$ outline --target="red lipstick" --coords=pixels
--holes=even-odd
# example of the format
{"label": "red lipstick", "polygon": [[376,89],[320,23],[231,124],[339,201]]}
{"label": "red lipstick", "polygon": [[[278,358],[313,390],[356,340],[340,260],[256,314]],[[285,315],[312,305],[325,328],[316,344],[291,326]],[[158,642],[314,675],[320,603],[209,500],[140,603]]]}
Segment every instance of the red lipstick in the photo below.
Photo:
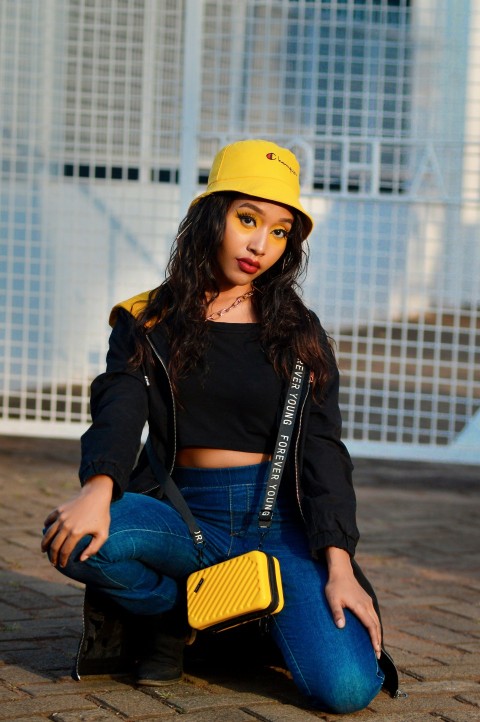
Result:
{"label": "red lipstick", "polygon": [[257,272],[260,267],[260,263],[254,259],[248,258],[237,258],[237,263],[241,271],[249,274],[253,274]]}

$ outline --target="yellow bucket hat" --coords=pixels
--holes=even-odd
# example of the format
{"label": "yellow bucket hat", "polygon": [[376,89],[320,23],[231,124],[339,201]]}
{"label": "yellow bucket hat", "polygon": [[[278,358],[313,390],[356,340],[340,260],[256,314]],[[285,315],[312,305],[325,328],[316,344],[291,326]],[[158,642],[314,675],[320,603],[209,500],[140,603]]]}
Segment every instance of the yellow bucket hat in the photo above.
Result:
{"label": "yellow bucket hat", "polygon": [[207,190],[194,199],[191,205],[195,204],[202,198],[219,191],[232,191],[289,206],[301,214],[305,239],[311,232],[314,224],[313,220],[300,203],[300,184],[299,180],[300,168],[297,158],[291,151],[272,142],[260,139],[239,141],[223,147],[215,157],[208,179]]}

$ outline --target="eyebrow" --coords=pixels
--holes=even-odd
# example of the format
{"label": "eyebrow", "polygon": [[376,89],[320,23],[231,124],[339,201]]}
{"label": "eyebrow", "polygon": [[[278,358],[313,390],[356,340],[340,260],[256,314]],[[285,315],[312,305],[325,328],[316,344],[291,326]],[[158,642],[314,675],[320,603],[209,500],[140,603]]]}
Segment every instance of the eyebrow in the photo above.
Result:
{"label": "eyebrow", "polygon": [[[265,215],[262,209],[254,204],[250,202],[247,201],[238,206],[238,208],[242,208],[246,207],[251,209],[260,214],[261,215]],[[289,223],[291,226],[293,223],[293,218],[283,218],[278,220],[279,223]]]}

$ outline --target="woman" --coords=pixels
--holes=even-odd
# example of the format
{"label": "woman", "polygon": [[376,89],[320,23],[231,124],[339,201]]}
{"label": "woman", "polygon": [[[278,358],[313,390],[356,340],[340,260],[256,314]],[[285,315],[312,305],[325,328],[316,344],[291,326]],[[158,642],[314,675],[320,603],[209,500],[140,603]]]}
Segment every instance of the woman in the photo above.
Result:
{"label": "woman", "polygon": [[[358,537],[350,458],[340,439],[341,420],[338,405],[338,373],[330,343],[316,316],[304,306],[295,285],[307,261],[303,243],[314,223],[300,203],[299,166],[293,153],[266,140],[245,140],[224,147],[215,158],[206,192],[194,200],[181,224],[164,281],[157,289],[114,307],[111,318],[112,329],[106,371],[93,382],[91,404],[93,424],[82,438],[81,492],[48,514],[42,548],[61,572],[88,585],[91,616],[104,604],[102,624],[121,609],[135,625],[137,682],[144,684],[166,684],[181,678],[183,650],[187,635],[183,593],[185,577],[199,567],[198,556],[181,515],[160,493],[144,448],[137,460],[142,431],[146,422],[155,453],[182,491],[201,528],[206,541],[203,563],[215,563],[260,546],[280,560],[285,599],[285,609],[269,621],[269,634],[278,647],[298,687],[315,707],[343,713],[365,708],[385,682],[380,664],[389,674],[389,689],[396,691],[396,672],[381,648],[381,625],[370,586],[352,560]],[[260,540],[257,519],[286,389],[295,359],[300,358],[310,371],[271,528]]]}

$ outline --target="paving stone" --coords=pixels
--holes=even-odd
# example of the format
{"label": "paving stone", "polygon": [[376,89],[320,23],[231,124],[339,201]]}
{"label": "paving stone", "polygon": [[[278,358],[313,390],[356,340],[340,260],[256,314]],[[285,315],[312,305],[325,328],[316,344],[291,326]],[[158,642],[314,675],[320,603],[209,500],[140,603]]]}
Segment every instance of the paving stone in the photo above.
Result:
{"label": "paving stone", "polygon": [[458,646],[463,643],[471,641],[473,635],[471,634],[438,626],[434,624],[429,624],[427,625],[405,625],[404,630],[405,632],[414,636],[440,643],[441,644],[450,644]]}
{"label": "paving stone", "polygon": [[[183,717],[179,718],[179,720],[185,719],[185,722],[256,722],[254,721],[262,718],[257,717],[251,717],[253,716],[239,709],[222,708],[218,710],[210,708],[206,711],[198,713],[191,713]],[[146,722],[152,721],[158,718],[146,718]]]}
{"label": "paving stone", "polygon": [[55,722],[119,722],[119,717],[116,713],[105,710],[97,709],[95,710],[68,712],[55,713],[49,718]]}
{"label": "paving stone", "polygon": [[167,691],[164,692],[164,696],[145,693],[131,688],[124,691],[118,691],[92,694],[88,697],[95,701],[99,706],[106,707],[130,719],[142,720],[150,716],[155,715],[159,718],[170,717],[176,714],[174,709],[165,703],[171,699]]}
{"label": "paving stone", "polygon": [[403,649],[400,649],[394,645],[387,644],[387,649],[393,657],[399,670],[403,670],[404,668],[412,666],[416,664],[426,664],[438,665],[442,663],[438,660],[433,658],[426,658],[422,653],[413,653]]}
{"label": "paving stone", "polygon": [[29,612],[18,608],[15,604],[0,603],[0,620],[2,620],[2,627],[6,623],[10,621],[15,621],[24,619],[28,619],[30,616]]}
{"label": "paving stone", "polygon": [[59,623],[58,619],[32,619],[20,620],[5,626],[2,632],[2,641],[30,639],[63,639],[71,634],[71,630],[70,625],[63,622]]}
{"label": "paving stone", "polygon": [[[162,701],[172,709],[181,714],[186,714],[190,712],[196,712],[207,709],[211,707],[218,708],[218,706],[225,707],[231,705],[227,698],[231,696],[226,692],[225,695],[215,695],[200,688],[186,684],[175,684],[165,688],[151,688],[150,694],[155,698]],[[238,698],[234,698],[233,704],[238,703]]]}
{"label": "paving stone", "polygon": [[[416,635],[407,634],[402,630],[390,630],[388,632],[388,646],[394,648],[399,648],[410,653],[420,653],[426,656],[437,658],[446,652],[447,648],[453,655],[456,649],[450,645],[449,646],[436,642],[430,640],[425,637],[420,637]],[[461,651],[457,650],[456,654],[461,657]]]}
{"label": "paving stone", "polygon": [[[207,689],[200,689],[192,685],[183,683],[171,685],[167,688],[152,688],[152,694],[159,698],[164,700],[170,706],[179,712],[183,714],[207,709],[211,706],[217,708],[224,707],[243,706],[264,701],[266,697],[249,692],[232,692],[225,688],[223,690],[217,686],[208,687]],[[216,693],[211,691],[216,689]]]}
{"label": "paving stone", "polygon": [[54,607],[43,610],[37,610],[35,614],[37,619],[58,619],[61,613],[62,621],[67,621],[70,627],[77,626],[79,634],[80,632],[82,624],[82,604],[67,605],[60,601]]}
{"label": "paving stone", "polygon": [[[425,662],[427,665],[429,660],[440,662],[443,666],[449,666],[466,663],[470,659],[472,655],[471,651],[465,647],[465,649],[457,648],[450,650],[446,649],[443,654],[438,654],[434,657],[425,656]],[[471,646],[478,651],[478,643]]]}
{"label": "paving stone", "polygon": [[465,656],[468,654],[471,656],[477,654],[478,654],[479,648],[479,644],[478,640],[467,643],[462,644],[461,647],[462,650],[467,653]]}
{"label": "paving stone", "polygon": [[414,692],[410,688],[408,698],[404,698],[393,700],[383,695],[379,695],[369,704],[369,709],[380,714],[391,714],[393,709],[401,707],[401,711],[405,717],[405,722],[408,722],[409,718],[410,712],[423,712],[425,716],[429,714],[434,710],[440,710],[443,712],[447,712],[464,709],[464,704],[448,693],[424,694],[420,688]]}
{"label": "paving stone", "polygon": [[447,713],[433,713],[433,719],[440,720],[443,722],[479,722],[480,718],[480,709],[477,708],[476,710],[463,710],[457,711],[453,714]]}
{"label": "paving stone", "polygon": [[435,718],[429,716],[425,718],[425,712],[409,712],[408,717],[402,712],[394,712],[390,714],[383,713],[381,716],[368,710],[364,710],[361,712],[356,712],[352,715],[327,715],[321,718],[326,720],[326,722],[436,722]]}
{"label": "paving stone", "polygon": [[9,640],[4,642],[0,640],[0,654],[5,655],[14,650],[24,650],[35,649],[39,646],[34,639],[26,639],[24,640]]}
{"label": "paving stone", "polygon": [[[249,677],[245,675],[243,679],[238,676],[232,678],[232,674],[223,680],[213,680],[208,686],[208,691],[218,695],[225,695],[225,687],[230,691],[231,695],[242,695],[242,699],[249,699],[252,703],[256,701],[263,703],[273,699],[284,704],[290,704],[301,706],[304,700],[291,679],[283,671],[269,670],[258,676]],[[232,696],[232,702],[236,698]]]}
{"label": "paving stone", "polygon": [[[75,646],[73,643],[71,648],[72,654],[67,654],[63,652],[58,648],[53,651],[50,644],[42,647],[37,642],[33,649],[23,650],[16,650],[12,649],[4,654],[4,660],[9,664],[23,666],[28,669],[40,672],[59,670],[64,674],[69,673],[73,663],[73,653]],[[63,644],[66,640],[61,640]]]}
{"label": "paving stone", "polygon": [[451,602],[446,604],[439,605],[439,609],[452,614],[474,620],[478,623],[480,620],[480,600],[474,603],[455,603]]}
{"label": "paving stone", "polygon": [[22,698],[26,696],[19,691],[13,690],[3,685],[0,685],[0,703],[8,701],[14,701]]}
{"label": "paving stone", "polygon": [[418,609],[418,613],[407,610],[403,610],[403,616],[408,623],[408,619],[410,616],[410,622],[415,621],[419,623],[430,625],[440,629],[464,633],[468,637],[480,632],[480,627],[477,619],[469,618],[453,613],[430,607],[423,609]]}
{"label": "paving stone", "polygon": [[480,658],[476,657],[469,662],[461,663],[456,663],[452,665],[435,665],[429,666],[423,665],[413,666],[403,670],[407,675],[410,674],[418,679],[428,681],[438,680],[465,679],[474,678],[478,680],[480,677]]}
{"label": "paving stone", "polygon": [[86,709],[92,709],[99,706],[90,701],[78,695],[68,695],[66,696],[57,696],[50,698],[26,698],[16,701],[3,703],[0,707],[0,720],[5,720],[11,722],[21,716],[26,717],[30,714],[38,715],[42,713],[52,714],[61,710],[70,711]]}
{"label": "paving stone", "polygon": [[[478,681],[475,680],[463,679],[457,674],[455,678],[427,681],[422,681],[418,683],[402,683],[402,690],[406,691],[409,695],[413,693],[429,694],[434,693],[444,693],[451,692],[456,695],[459,694],[465,694],[472,692],[480,691]],[[421,689],[419,691],[419,685]]]}
{"label": "paving stone", "polygon": [[[46,720],[51,719],[50,717],[42,716],[38,716],[34,714],[32,715],[27,716],[29,717],[17,717],[11,722],[45,722]],[[75,721],[79,720],[78,715]],[[118,722],[118,717],[116,721],[117,722]]]}
{"label": "paving stone", "polygon": [[[80,693],[84,696],[94,693],[114,691],[118,689],[125,690],[125,685],[116,680],[109,678],[105,678],[92,680],[87,683],[81,683],[81,688],[78,682],[71,679],[66,679],[56,680],[52,685],[52,682],[39,684],[23,684],[19,685],[19,689],[33,697],[39,697],[53,695],[58,695],[75,694]],[[132,687],[128,687],[129,692]]]}
{"label": "paving stone", "polygon": [[49,680],[53,680],[50,676],[46,674],[41,675],[18,666],[13,666],[5,665],[0,667],[0,679],[13,685],[19,686],[23,684],[42,684]]}
{"label": "paving stone", "polygon": [[[250,699],[252,703],[256,701],[263,703],[273,700],[286,704],[301,706],[304,701],[300,693],[292,681],[283,670],[269,669],[258,675],[251,676],[245,673],[242,676],[238,674],[220,675],[211,676],[208,680],[186,674],[185,681],[212,694],[225,696],[227,690],[234,695],[241,695],[241,700]],[[237,700],[232,697],[232,705]]]}
{"label": "paving stone", "polygon": [[36,540],[35,536],[27,530],[19,530],[18,526],[14,526],[14,531],[12,531],[9,536],[9,543],[26,549],[31,550],[32,546]]}
{"label": "paving stone", "polygon": [[84,594],[84,588],[77,588],[69,590],[67,586],[60,593],[55,594],[55,599],[59,602],[66,605],[73,606],[81,608],[83,602]]}
{"label": "paving stone", "polygon": [[[477,684],[477,692],[460,693],[457,698],[461,701],[471,705],[476,706],[480,709],[480,691]],[[479,720],[480,718],[480,712],[479,714]]]}
{"label": "paving stone", "polygon": [[41,594],[27,588],[27,587],[20,588],[7,590],[3,594],[3,601],[20,609],[27,610],[43,609],[46,607],[55,607],[55,600],[45,594]]}
{"label": "paving stone", "polygon": [[473,604],[478,604],[479,590],[466,585],[455,589],[455,588],[450,591],[449,597],[453,600],[463,603],[465,602]]}
{"label": "paving stone", "polygon": [[[288,705],[276,704],[266,704],[262,705],[246,705],[241,708],[249,712],[257,719],[262,720],[262,722],[317,722],[319,717],[314,713]],[[338,718],[343,721],[344,718]]]}

